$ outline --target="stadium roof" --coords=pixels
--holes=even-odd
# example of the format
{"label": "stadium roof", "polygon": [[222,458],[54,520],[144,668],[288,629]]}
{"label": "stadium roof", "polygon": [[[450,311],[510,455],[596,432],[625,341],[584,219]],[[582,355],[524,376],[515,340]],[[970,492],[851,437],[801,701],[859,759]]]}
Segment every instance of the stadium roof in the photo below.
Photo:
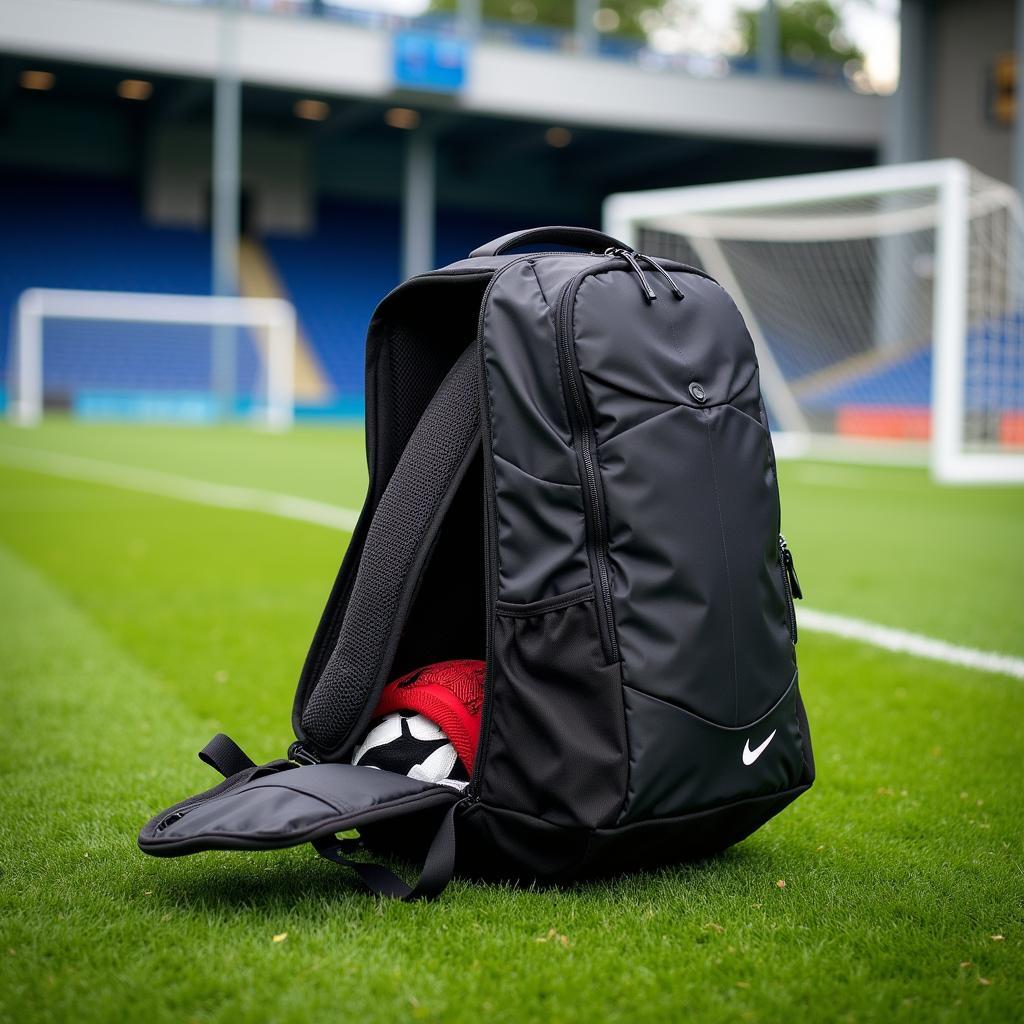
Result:
{"label": "stadium roof", "polygon": [[[465,85],[454,94],[416,93],[419,104],[466,114],[705,138],[867,148],[878,146],[883,132],[883,100],[857,94],[836,83],[734,74],[721,78],[703,78],[674,69],[652,68],[641,63],[482,39],[470,49]],[[0,52],[207,78],[216,74],[224,53],[220,13],[216,9],[132,0],[37,0],[9,7],[0,26]],[[391,103],[404,97],[395,85],[392,24],[359,24],[240,11],[234,45],[237,71],[245,83]]]}

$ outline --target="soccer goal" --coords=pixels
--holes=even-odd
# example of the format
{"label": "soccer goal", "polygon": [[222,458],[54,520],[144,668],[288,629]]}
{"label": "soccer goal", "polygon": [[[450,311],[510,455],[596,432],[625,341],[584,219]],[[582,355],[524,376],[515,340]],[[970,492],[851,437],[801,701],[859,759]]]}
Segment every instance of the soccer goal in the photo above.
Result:
{"label": "soccer goal", "polygon": [[1024,482],[1024,230],[1020,198],[1013,189],[953,159],[921,163],[615,195],[605,202],[605,228],[638,250],[703,267],[731,293],[746,320],[758,353],[763,389],[780,453],[877,458],[929,458],[934,476],[944,482]]}
{"label": "soccer goal", "polygon": [[45,409],[64,410],[82,418],[210,422],[227,418],[246,418],[276,430],[287,429],[293,422],[296,324],[293,306],[283,299],[200,296],[33,288],[22,293],[14,311],[8,358],[8,400],[10,418],[23,427],[39,423]]}

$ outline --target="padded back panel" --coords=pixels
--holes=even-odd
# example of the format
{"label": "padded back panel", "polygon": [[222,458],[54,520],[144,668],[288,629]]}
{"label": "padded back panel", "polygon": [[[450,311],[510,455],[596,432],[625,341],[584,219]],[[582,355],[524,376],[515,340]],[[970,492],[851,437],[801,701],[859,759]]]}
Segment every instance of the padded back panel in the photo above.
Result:
{"label": "padded back panel", "polygon": [[425,276],[408,280],[383,300],[375,312],[367,333],[367,429],[371,469],[383,490],[415,428],[433,395],[470,340],[476,337],[482,296],[491,276],[490,271],[463,275]]}
{"label": "padded back panel", "polygon": [[301,715],[303,729],[324,760],[340,760],[369,720],[393,662],[397,643],[423,571],[429,559],[444,514],[478,448],[480,435],[479,375],[477,349],[474,343],[455,362],[417,424],[375,511],[367,536],[336,646]]}

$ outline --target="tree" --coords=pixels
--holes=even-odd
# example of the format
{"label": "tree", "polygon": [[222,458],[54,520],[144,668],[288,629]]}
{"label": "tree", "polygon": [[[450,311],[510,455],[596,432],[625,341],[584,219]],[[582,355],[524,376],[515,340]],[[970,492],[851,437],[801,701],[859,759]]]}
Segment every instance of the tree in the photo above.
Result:
{"label": "tree", "polygon": [[[843,35],[841,10],[831,0],[789,0],[778,5],[780,44],[784,58],[800,63],[823,61],[842,64],[863,59],[863,53]],[[692,27],[701,23],[702,0],[602,0],[598,16],[600,28],[604,33],[644,40],[657,28],[672,27],[684,42]],[[573,0],[482,0],[484,19],[563,29],[573,28],[575,7]],[[735,17],[742,47],[749,53],[756,53],[760,10],[740,9]],[[451,12],[456,9],[457,0],[431,0],[431,10]],[[703,0],[708,4],[722,0]]]}
{"label": "tree", "polygon": [[[848,40],[843,31],[841,11],[829,0],[792,0],[778,5],[780,47],[784,59],[806,64],[818,61],[842,64],[852,61],[862,62],[863,52]],[[758,46],[760,11],[745,9],[738,12],[739,27],[747,53],[756,53]]]}
{"label": "tree", "polygon": [[[573,29],[574,25],[575,6],[573,0],[483,0],[483,18],[491,20],[564,29]],[[645,12],[660,9],[664,0],[603,0],[599,15],[599,26],[605,33],[641,38],[646,36],[641,19]],[[456,9],[457,0],[432,0],[431,10],[451,12]]]}

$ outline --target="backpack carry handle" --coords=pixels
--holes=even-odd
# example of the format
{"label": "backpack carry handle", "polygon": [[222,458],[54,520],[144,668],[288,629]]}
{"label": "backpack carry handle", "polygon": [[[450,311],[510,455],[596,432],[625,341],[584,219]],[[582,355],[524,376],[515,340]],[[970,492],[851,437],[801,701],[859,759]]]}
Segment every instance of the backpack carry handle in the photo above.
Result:
{"label": "backpack carry handle", "polygon": [[631,249],[615,237],[594,229],[568,226],[545,226],[512,232],[495,239],[473,250],[470,254],[470,258],[494,256],[500,255],[512,249],[543,242],[549,242],[566,247],[583,249],[589,251],[603,251],[609,248]]}

